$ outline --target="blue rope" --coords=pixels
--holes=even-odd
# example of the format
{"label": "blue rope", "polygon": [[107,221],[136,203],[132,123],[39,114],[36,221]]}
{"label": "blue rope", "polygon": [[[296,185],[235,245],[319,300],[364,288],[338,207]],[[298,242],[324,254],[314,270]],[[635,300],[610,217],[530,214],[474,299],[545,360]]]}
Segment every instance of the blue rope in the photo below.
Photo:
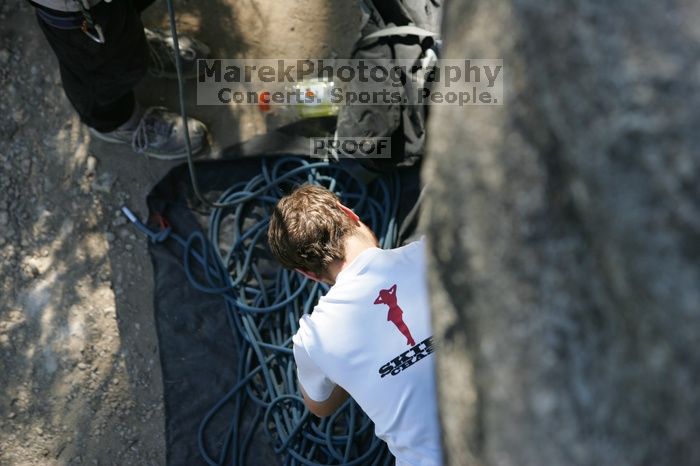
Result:
{"label": "blue rope", "polygon": [[[382,248],[396,247],[399,230],[396,219],[401,189],[397,175],[385,175],[366,187],[341,166],[294,157],[284,158],[263,161],[260,173],[247,182],[236,183],[221,194],[209,217],[208,236],[196,231],[185,239],[168,228],[155,232],[139,221],[127,208],[122,208],[125,214],[152,242],[175,241],[184,249],[184,270],[192,286],[201,291],[222,296],[230,327],[238,342],[238,383],[204,415],[198,430],[198,447],[202,457],[209,466],[244,465],[254,433],[261,427],[284,465],[320,465],[387,466],[394,461],[384,442],[374,436],[373,424],[351,398],[333,415],[323,419],[310,415],[298,390],[291,340],[297,330],[300,317],[311,312],[318,299],[328,290],[327,286],[309,280],[295,272],[282,269],[272,258],[267,247],[267,228],[271,211],[278,200],[296,185],[307,183],[323,185],[338,194],[344,204],[352,208],[375,233]],[[210,432],[208,428],[215,416],[230,412],[233,407],[227,432]],[[242,420],[252,414],[253,421],[244,432]],[[206,438],[219,437],[219,442],[205,442]],[[218,452],[211,451],[211,443],[219,446]]]}

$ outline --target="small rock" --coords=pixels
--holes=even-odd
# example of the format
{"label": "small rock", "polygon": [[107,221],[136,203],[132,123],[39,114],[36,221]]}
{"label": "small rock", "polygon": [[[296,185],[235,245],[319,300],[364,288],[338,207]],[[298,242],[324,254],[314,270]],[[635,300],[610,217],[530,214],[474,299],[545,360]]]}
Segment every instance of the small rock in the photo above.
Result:
{"label": "small rock", "polygon": [[22,109],[18,109],[13,112],[12,116],[13,120],[17,123],[22,123],[24,119],[25,115],[24,111]]}
{"label": "small rock", "polygon": [[91,185],[91,189],[107,194],[111,193],[112,186],[116,180],[115,177],[108,173],[104,173],[97,178]]}
{"label": "small rock", "polygon": [[8,49],[2,48],[4,49],[0,49],[0,63],[3,64],[7,64],[9,61],[11,55]]}
{"label": "small rock", "polygon": [[112,225],[115,226],[121,226],[126,224],[127,223],[127,219],[123,216],[118,216],[120,217],[116,217],[112,222]]}
{"label": "small rock", "polygon": [[97,164],[97,160],[94,156],[90,155],[87,157],[86,164],[85,173],[87,176],[91,176],[95,175],[96,171]]}

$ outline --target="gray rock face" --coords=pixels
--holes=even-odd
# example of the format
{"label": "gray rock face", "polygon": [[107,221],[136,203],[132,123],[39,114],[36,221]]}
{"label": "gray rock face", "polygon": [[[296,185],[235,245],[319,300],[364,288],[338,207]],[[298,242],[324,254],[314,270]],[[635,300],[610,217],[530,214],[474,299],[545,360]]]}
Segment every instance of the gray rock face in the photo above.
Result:
{"label": "gray rock face", "polygon": [[700,3],[689,1],[544,2],[532,0],[448,2],[444,17],[445,58],[504,58],[505,105],[496,107],[434,106],[429,123],[429,154],[423,176],[429,187],[423,219],[430,243],[430,277],[435,333],[441,344],[438,354],[438,380],[447,464],[515,466],[570,465],[700,465],[700,301],[700,27]]}

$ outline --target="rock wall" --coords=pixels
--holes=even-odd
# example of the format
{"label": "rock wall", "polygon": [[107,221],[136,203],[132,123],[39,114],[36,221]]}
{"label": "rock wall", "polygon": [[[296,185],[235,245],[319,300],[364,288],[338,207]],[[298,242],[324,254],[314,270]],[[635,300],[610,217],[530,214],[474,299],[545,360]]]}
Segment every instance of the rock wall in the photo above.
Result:
{"label": "rock wall", "polygon": [[432,106],[429,124],[428,156],[423,175],[429,187],[422,220],[429,237],[430,277],[435,333],[441,344],[438,354],[438,384],[447,464],[515,466],[588,465],[700,465],[700,241],[700,4],[690,1],[633,1],[547,2],[531,0],[448,2],[444,16],[445,58],[504,58],[505,100],[503,106]]}

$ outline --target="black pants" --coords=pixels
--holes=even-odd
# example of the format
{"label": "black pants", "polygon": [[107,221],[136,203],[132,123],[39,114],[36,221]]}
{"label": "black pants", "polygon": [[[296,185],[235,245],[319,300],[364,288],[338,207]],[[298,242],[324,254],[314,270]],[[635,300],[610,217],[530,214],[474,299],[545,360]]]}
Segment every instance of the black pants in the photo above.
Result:
{"label": "black pants", "polygon": [[55,28],[45,23],[41,18],[37,19],[42,30],[58,59],[63,87],[68,98],[84,123],[101,132],[111,131],[127,121],[133,113],[135,102],[133,88],[147,72],[149,54],[139,12],[154,0],[135,2],[129,0],[114,0],[110,3],[102,2],[90,9],[95,22],[102,27],[106,41],[103,45],[93,41],[79,29],[65,30]]}

